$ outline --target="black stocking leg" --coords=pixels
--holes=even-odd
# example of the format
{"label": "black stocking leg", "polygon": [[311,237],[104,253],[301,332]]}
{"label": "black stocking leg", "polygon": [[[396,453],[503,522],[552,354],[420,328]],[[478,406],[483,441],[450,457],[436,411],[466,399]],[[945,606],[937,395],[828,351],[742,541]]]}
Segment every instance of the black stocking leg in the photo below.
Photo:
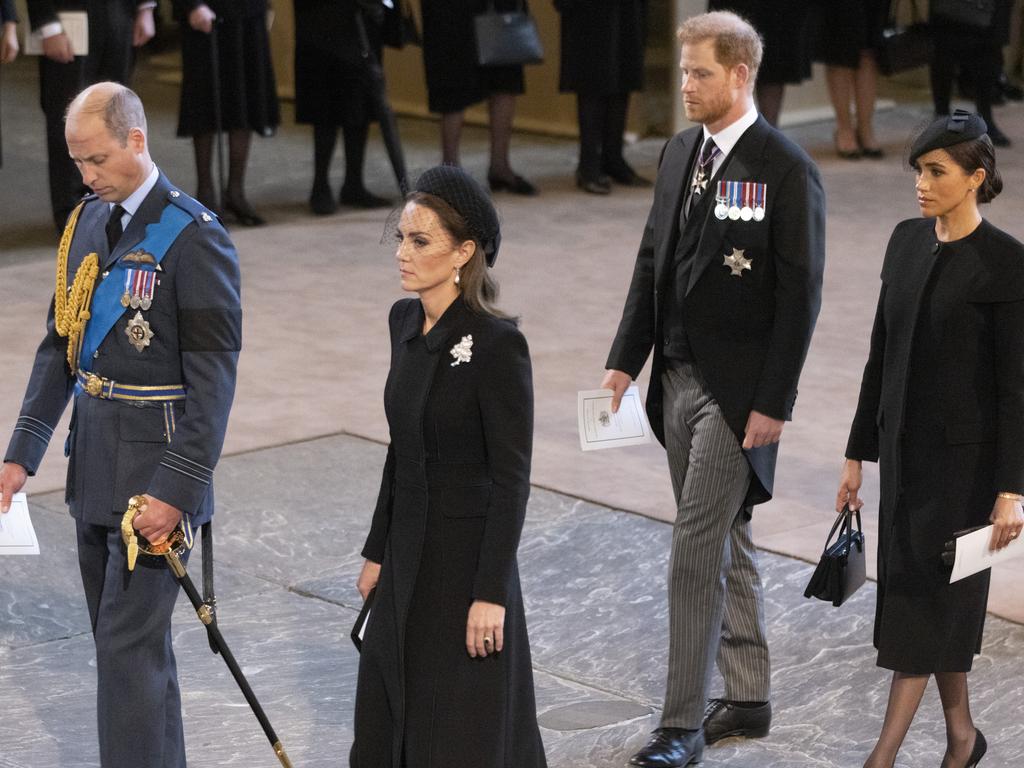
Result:
{"label": "black stocking leg", "polygon": [[203,133],[193,137],[197,181],[196,192],[196,199],[208,208],[219,213],[219,197],[211,174],[214,139],[214,133]]}
{"label": "black stocking leg", "polygon": [[247,129],[235,129],[228,132],[229,144],[229,167],[227,188],[224,194],[224,209],[234,214],[238,221],[245,226],[259,226],[266,222],[256,213],[245,197],[244,184],[252,133]]}
{"label": "black stocking leg", "polygon": [[601,162],[602,142],[604,131],[604,119],[606,110],[605,97],[596,94],[577,94],[577,107],[580,139],[579,158],[577,170],[577,178],[582,181],[597,181],[601,173]]}
{"label": "black stocking leg", "polygon": [[333,124],[326,124],[318,123],[313,125],[314,151],[314,178],[310,198],[310,207],[314,214],[321,215],[326,215],[335,211],[337,207],[330,185],[329,176],[330,167],[335,148],[337,136],[337,126]]}
{"label": "black stocking leg", "polygon": [[881,733],[873,750],[865,763],[864,768],[891,768],[913,720],[928,682],[929,675],[912,675],[894,672],[886,711]]}

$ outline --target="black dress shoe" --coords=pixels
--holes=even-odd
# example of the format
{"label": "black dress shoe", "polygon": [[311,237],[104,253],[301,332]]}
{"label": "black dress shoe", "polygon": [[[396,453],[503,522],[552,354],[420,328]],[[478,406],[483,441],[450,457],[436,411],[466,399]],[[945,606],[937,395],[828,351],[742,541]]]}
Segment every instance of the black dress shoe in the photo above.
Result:
{"label": "black dress shoe", "polygon": [[343,186],[340,191],[339,200],[341,204],[353,207],[368,209],[389,207],[393,204],[390,199],[374,195],[364,187],[350,188]]}
{"label": "black dress shoe", "polygon": [[617,184],[624,186],[640,188],[647,188],[652,186],[652,182],[646,178],[637,174],[633,168],[623,161],[622,163],[607,165],[601,170]]}
{"label": "black dress shoe", "polygon": [[322,185],[313,187],[309,200],[310,208],[315,215],[322,216],[331,214],[337,211],[338,205],[334,198],[333,192],[329,186],[325,185]]}
{"label": "black dress shoe", "polygon": [[577,172],[576,175],[576,186],[588,193],[598,195],[608,195],[611,191],[611,183],[608,177],[603,175],[593,176]]}
{"label": "black dress shoe", "polygon": [[702,761],[705,743],[702,731],[677,728],[660,728],[655,730],[647,745],[631,757],[630,765],[646,768],[682,768]]}
{"label": "black dress shoe", "polygon": [[506,191],[516,194],[526,196],[534,196],[538,194],[537,188],[524,178],[513,173],[508,176],[501,176],[489,174],[487,178],[489,187],[492,192]]}
{"label": "black dress shoe", "polygon": [[976,727],[976,736],[974,746],[965,768],[975,768],[987,752],[987,742],[983,734]]}
{"label": "black dress shoe", "polygon": [[264,225],[265,221],[252,207],[248,201],[243,197],[239,198],[235,198],[225,193],[223,197],[223,207],[226,212],[232,214],[236,221],[240,224],[247,227],[255,227]]}
{"label": "black dress shoe", "polygon": [[997,84],[997,88],[1007,100],[1016,101],[1024,100],[1024,89],[1009,80],[1006,74],[1002,72]]}
{"label": "black dress shoe", "polygon": [[703,723],[704,737],[707,744],[713,744],[727,737],[740,736],[750,738],[760,738],[768,735],[772,716],[771,705],[767,702],[753,706],[739,706],[729,700],[713,699],[708,702]]}
{"label": "black dress shoe", "polygon": [[1001,147],[1007,147],[1011,146],[1011,141],[993,122],[989,121],[988,126],[987,133],[994,146]]}

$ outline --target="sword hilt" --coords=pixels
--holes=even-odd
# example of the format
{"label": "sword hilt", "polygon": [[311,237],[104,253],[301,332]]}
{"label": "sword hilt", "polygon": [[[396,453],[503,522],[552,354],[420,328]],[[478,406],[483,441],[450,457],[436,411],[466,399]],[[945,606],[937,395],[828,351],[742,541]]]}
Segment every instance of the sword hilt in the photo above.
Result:
{"label": "sword hilt", "polygon": [[285,751],[280,741],[278,741],[273,744],[273,748],[283,768],[293,768],[292,764]]}

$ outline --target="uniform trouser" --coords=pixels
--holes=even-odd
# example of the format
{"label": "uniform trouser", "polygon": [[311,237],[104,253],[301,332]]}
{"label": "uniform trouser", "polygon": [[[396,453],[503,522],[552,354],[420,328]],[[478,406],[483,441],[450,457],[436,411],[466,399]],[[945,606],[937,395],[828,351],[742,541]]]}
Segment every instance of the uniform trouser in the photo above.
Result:
{"label": "uniform trouser", "polygon": [[40,102],[45,116],[51,205],[57,230],[62,229],[69,214],[86,190],[74,162],[69,156],[65,136],[64,114],[71,100],[88,85],[107,80],[128,84],[134,61],[132,39],[134,19],[130,12],[123,9],[123,3],[88,2],[89,24],[89,53],[85,56],[77,56],[70,63],[58,63],[44,56],[39,56]]}
{"label": "uniform trouser", "polygon": [[726,423],[718,405],[695,365],[671,361],[663,376],[665,442],[677,506],[673,533],[668,584],[670,621],[668,679],[661,727],[700,729],[715,661],[725,681],[725,698],[738,701],[768,701],[770,694],[770,668],[764,621],[763,595],[748,518],[742,504],[751,479],[751,470],[736,437]]}
{"label": "uniform trouser", "polygon": [[180,587],[163,559],[140,556],[134,571],[129,572],[119,530],[77,521],[79,564],[95,641],[97,665],[97,713],[101,768],[182,768],[186,765],[179,689],[171,637],[171,616]]}

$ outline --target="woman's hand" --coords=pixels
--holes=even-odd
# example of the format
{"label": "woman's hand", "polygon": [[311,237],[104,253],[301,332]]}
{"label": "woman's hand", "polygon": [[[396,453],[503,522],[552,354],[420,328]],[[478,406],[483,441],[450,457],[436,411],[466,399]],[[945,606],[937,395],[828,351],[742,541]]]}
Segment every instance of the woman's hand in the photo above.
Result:
{"label": "woman's hand", "polygon": [[381,564],[369,560],[365,560],[356,584],[357,589],[365,602],[369,593],[376,585],[379,579],[381,568]]}
{"label": "woman's hand", "polygon": [[862,484],[862,463],[858,460],[846,459],[844,462],[836,498],[835,508],[837,513],[842,512],[844,506],[848,504],[852,511],[857,511],[863,506],[863,502],[859,497],[858,493]]}
{"label": "woman's hand", "polygon": [[213,25],[216,20],[216,15],[209,6],[202,4],[191,11],[188,17],[188,22],[193,29],[200,32],[209,34],[212,31]]}
{"label": "woman's hand", "polygon": [[2,33],[0,33],[0,62],[5,64],[13,62],[19,51],[19,45],[16,30],[16,24],[13,22],[5,22],[2,26]]}
{"label": "woman's hand", "polygon": [[500,652],[503,648],[503,630],[505,614],[505,608],[498,604],[477,600],[471,604],[468,615],[466,635],[466,645],[467,651],[471,657],[487,657],[489,653]]}
{"label": "woman's hand", "polygon": [[994,552],[1002,549],[1014,541],[1021,533],[1024,528],[1024,513],[1021,508],[1021,501],[997,496],[990,521],[993,525],[993,531],[990,543],[990,549]]}

